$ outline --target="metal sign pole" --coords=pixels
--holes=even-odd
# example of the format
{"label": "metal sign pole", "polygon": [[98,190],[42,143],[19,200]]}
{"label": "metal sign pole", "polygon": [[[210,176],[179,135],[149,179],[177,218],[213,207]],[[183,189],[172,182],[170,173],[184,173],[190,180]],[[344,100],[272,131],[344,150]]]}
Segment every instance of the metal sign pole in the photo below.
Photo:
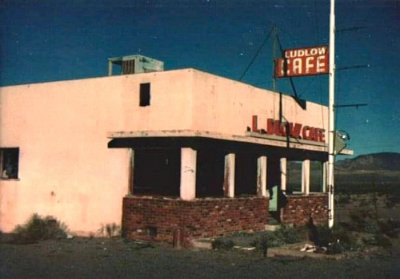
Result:
{"label": "metal sign pole", "polygon": [[335,128],[335,116],[334,112],[335,106],[335,0],[330,0],[330,17],[329,40],[329,108],[329,122],[328,129],[329,133],[328,138],[328,169],[327,173],[328,179],[327,183],[328,187],[328,207],[329,211],[328,222],[329,228],[332,228],[334,224],[334,172],[335,154],[334,150]]}

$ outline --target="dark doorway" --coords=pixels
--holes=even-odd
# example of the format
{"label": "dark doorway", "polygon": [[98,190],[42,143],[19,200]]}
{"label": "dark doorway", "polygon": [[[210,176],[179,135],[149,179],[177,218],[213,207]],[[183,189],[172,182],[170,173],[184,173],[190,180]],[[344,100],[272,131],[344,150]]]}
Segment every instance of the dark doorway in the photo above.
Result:
{"label": "dark doorway", "polygon": [[237,153],[235,161],[235,196],[246,195],[257,195],[257,158],[254,154],[244,153]]}
{"label": "dark doorway", "polygon": [[180,149],[135,149],[134,166],[134,178],[133,193],[136,194],[158,195],[167,196],[179,196],[180,182]]}
{"label": "dark doorway", "polygon": [[273,186],[278,186],[280,189],[281,179],[280,162],[280,158],[274,157],[270,156],[272,157],[268,157],[267,166],[267,187],[270,191],[271,190]]}
{"label": "dark doorway", "polygon": [[197,153],[197,163],[196,186],[196,197],[222,197],[224,193],[223,194],[224,172],[224,153],[219,152],[215,149],[199,149]]}

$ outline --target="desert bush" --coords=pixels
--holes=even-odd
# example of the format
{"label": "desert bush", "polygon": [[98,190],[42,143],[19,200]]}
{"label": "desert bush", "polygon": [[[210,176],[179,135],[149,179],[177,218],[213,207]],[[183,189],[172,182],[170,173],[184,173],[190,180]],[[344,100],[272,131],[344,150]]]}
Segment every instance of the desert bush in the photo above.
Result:
{"label": "desert bush", "polygon": [[354,218],[358,224],[349,224],[341,223],[337,224],[331,229],[325,226],[318,227],[318,231],[321,242],[321,246],[327,247],[329,253],[334,254],[349,251],[362,250],[370,246],[378,246],[386,248],[393,246],[390,237],[396,235],[398,226],[396,222],[391,221],[391,222],[376,221],[375,219],[367,218],[361,221],[361,217],[357,215],[357,218]]}
{"label": "desert bush", "polygon": [[366,219],[364,223],[363,232],[370,234],[376,234],[380,233],[380,227],[377,220],[370,219]]}
{"label": "desert bush", "polygon": [[251,242],[251,246],[256,247],[257,250],[263,251],[271,247],[277,247],[285,245],[285,242],[280,235],[274,232],[265,232]]}
{"label": "desert bush", "polygon": [[358,239],[356,235],[345,226],[342,224],[337,224],[331,229],[327,226],[318,226],[317,228],[319,239],[319,246],[327,247],[327,253],[334,254],[341,253],[345,251],[351,251],[360,249],[362,242]]}
{"label": "desert bush", "polygon": [[19,243],[34,243],[41,240],[56,239],[67,238],[67,227],[62,223],[53,217],[51,216],[42,217],[35,213],[28,221],[26,224],[17,226],[13,232],[14,236],[14,242]]}
{"label": "desert bush", "polygon": [[336,202],[339,204],[349,204],[351,201],[351,196],[347,193],[341,193],[336,196]]}
{"label": "desert bush", "polygon": [[229,239],[219,238],[212,241],[212,249],[230,250],[231,249],[234,247],[235,243],[231,240]]}
{"label": "desert bush", "polygon": [[374,234],[374,237],[376,245],[379,246],[386,248],[388,248],[392,246],[392,242],[389,237],[381,233],[376,233],[378,234]]}
{"label": "desert bush", "polygon": [[363,244],[361,240],[359,238],[356,233],[350,231],[341,225],[339,224],[335,226],[334,226],[331,231],[332,232],[330,244],[329,242],[328,247],[328,251],[330,250],[331,252],[340,251],[342,252],[347,251],[352,251],[361,249]]}
{"label": "desert bush", "polygon": [[275,233],[279,235],[279,236],[285,243],[286,244],[291,244],[299,242],[305,239],[305,228],[300,226],[296,227],[283,225],[280,229],[278,229]]}
{"label": "desert bush", "polygon": [[400,204],[400,195],[398,195],[388,194],[386,197],[386,205],[388,208],[392,208],[399,204]]}
{"label": "desert bush", "polygon": [[392,246],[392,242],[391,241],[388,237],[381,233],[377,233],[373,234],[369,234],[367,235],[363,238],[363,242],[367,245],[378,246],[385,248],[388,248]]}
{"label": "desert bush", "polygon": [[267,255],[267,251],[270,246],[270,245],[274,245],[272,244],[270,244],[270,239],[268,234],[262,234],[253,244],[253,246],[256,247],[257,250],[261,251],[264,257],[268,256]]}
{"label": "desert bush", "polygon": [[372,230],[371,224],[369,224],[373,221],[374,217],[372,216],[372,212],[369,210],[355,210],[350,213],[349,216],[351,220],[350,227],[349,229],[356,231],[363,232],[367,229],[368,230]]}
{"label": "desert bush", "polygon": [[368,211],[356,211],[349,214],[352,221],[350,225],[350,229],[355,231],[367,233],[372,234],[383,234],[389,237],[397,237],[398,231],[400,228],[400,222],[395,221],[391,219],[386,220],[379,219],[370,212]]}
{"label": "desert bush", "polygon": [[400,222],[396,221],[392,219],[388,219],[387,221],[380,221],[378,222],[380,229],[380,231],[389,237],[393,238],[397,238],[400,227]]}
{"label": "desert bush", "polygon": [[100,235],[104,235],[110,238],[117,236],[121,236],[122,232],[120,226],[114,223],[109,223],[111,224],[102,225],[98,231],[98,232]]}
{"label": "desert bush", "polygon": [[318,245],[326,247],[332,242],[332,231],[327,227],[329,226],[317,226],[317,230],[319,241]]}
{"label": "desert bush", "polygon": [[270,232],[266,232],[260,235],[259,237],[252,241],[251,245],[261,251],[265,251],[267,248],[283,246],[283,245],[296,243],[305,240],[305,230],[303,227],[283,226],[275,231]]}
{"label": "desert bush", "polygon": [[384,194],[389,194],[393,195],[400,196],[400,188],[397,182],[390,182],[383,184],[376,185],[376,184],[370,182],[350,183],[338,180],[335,186],[335,190],[337,194],[343,193],[352,194],[366,194],[375,192],[379,195]]}

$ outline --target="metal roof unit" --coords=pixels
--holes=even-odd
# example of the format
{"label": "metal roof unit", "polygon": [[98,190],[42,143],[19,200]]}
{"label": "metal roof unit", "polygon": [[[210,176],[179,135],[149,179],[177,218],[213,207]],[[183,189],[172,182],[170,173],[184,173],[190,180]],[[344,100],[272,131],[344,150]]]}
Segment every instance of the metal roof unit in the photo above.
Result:
{"label": "metal roof unit", "polygon": [[113,66],[120,66],[121,70],[121,74],[130,74],[143,73],[160,71],[164,71],[164,62],[151,58],[141,55],[130,55],[128,56],[114,57],[108,59],[108,74],[109,76],[113,75]]}

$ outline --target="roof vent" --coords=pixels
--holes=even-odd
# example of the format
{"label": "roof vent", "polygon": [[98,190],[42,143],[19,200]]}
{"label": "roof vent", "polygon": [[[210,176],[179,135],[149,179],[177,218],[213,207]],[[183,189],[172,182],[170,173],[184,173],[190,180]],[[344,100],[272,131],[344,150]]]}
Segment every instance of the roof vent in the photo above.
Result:
{"label": "roof vent", "polygon": [[111,76],[113,75],[113,70],[114,66],[118,66],[120,69],[120,74],[130,74],[143,73],[160,71],[164,71],[164,62],[147,57],[140,55],[128,55],[130,56],[114,57],[108,59],[108,75]]}

